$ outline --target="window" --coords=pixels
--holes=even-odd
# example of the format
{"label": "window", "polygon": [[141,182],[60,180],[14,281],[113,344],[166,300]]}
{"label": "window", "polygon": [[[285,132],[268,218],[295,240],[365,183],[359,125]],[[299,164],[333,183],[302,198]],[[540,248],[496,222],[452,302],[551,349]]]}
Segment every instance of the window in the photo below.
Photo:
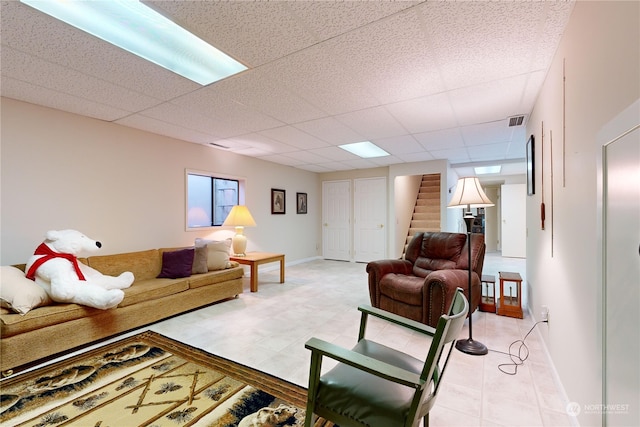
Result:
{"label": "window", "polygon": [[187,173],[187,228],[197,228],[219,226],[223,223],[232,207],[239,204],[240,196],[240,180],[224,177],[217,177],[204,173],[188,172]]}

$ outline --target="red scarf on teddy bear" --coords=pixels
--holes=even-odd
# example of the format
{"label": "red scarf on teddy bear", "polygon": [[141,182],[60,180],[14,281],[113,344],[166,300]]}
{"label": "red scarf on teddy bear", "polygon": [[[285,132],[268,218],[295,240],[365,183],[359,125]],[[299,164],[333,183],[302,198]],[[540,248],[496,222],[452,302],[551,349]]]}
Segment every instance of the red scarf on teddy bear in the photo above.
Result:
{"label": "red scarf on teddy bear", "polygon": [[42,242],[38,247],[34,253],[34,255],[44,255],[44,256],[36,260],[27,273],[26,276],[28,279],[35,280],[35,273],[37,268],[47,261],[54,258],[64,258],[70,261],[73,265],[76,272],[78,276],[79,280],[85,281],[86,280],[80,269],[77,259],[77,257],[71,254],[58,253],[52,250],[49,246]]}

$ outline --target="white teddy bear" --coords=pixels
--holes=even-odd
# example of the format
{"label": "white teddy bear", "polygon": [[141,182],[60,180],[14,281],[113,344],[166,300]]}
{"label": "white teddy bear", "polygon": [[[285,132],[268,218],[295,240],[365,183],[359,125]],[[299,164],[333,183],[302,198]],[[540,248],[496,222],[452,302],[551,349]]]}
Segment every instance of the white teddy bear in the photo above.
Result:
{"label": "white teddy bear", "polygon": [[101,309],[108,309],[116,306],[125,298],[122,289],[130,287],[134,279],[133,273],[125,272],[116,277],[104,275],[98,271],[78,261],[77,256],[80,251],[96,251],[103,245],[99,242],[91,239],[76,230],[56,230],[46,232],[46,239],[37,249],[26,265],[26,276],[41,286],[54,301],[80,304]]}

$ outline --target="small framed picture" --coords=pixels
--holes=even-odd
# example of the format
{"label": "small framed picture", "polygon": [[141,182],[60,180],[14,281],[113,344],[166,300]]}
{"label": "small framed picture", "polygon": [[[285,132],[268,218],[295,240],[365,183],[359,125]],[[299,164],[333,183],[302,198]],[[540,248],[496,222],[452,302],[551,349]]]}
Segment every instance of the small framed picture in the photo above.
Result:
{"label": "small framed picture", "polygon": [[303,193],[297,192],[296,195],[297,214],[307,214],[307,193]]}
{"label": "small framed picture", "polygon": [[286,191],[281,189],[271,189],[271,214],[286,214],[286,209],[285,205],[286,203]]}
{"label": "small framed picture", "polygon": [[527,194],[530,196],[535,194],[535,140],[533,135],[531,135],[526,144],[526,153],[527,175]]}

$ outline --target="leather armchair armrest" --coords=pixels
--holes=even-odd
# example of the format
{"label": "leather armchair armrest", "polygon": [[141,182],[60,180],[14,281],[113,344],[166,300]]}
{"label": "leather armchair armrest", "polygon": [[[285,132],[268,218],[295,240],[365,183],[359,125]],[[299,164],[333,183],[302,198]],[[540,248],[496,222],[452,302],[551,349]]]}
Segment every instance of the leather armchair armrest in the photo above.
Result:
{"label": "leather armchair armrest", "polygon": [[368,274],[368,278],[369,292],[372,306],[379,308],[380,292],[378,285],[383,276],[390,273],[403,274],[408,275],[412,274],[413,263],[402,259],[389,259],[369,262],[366,267],[366,271]]}
{"label": "leather armchair armrest", "polygon": [[478,307],[480,300],[481,285],[480,280],[476,272],[472,271],[472,286],[473,302],[468,293],[468,270],[454,269],[447,270],[437,270],[429,274],[425,280],[425,290],[424,294],[427,298],[424,304],[428,304],[428,317],[426,320],[428,325],[435,327],[440,316],[446,313],[452,302],[458,288],[462,289],[470,304],[469,315]]}

